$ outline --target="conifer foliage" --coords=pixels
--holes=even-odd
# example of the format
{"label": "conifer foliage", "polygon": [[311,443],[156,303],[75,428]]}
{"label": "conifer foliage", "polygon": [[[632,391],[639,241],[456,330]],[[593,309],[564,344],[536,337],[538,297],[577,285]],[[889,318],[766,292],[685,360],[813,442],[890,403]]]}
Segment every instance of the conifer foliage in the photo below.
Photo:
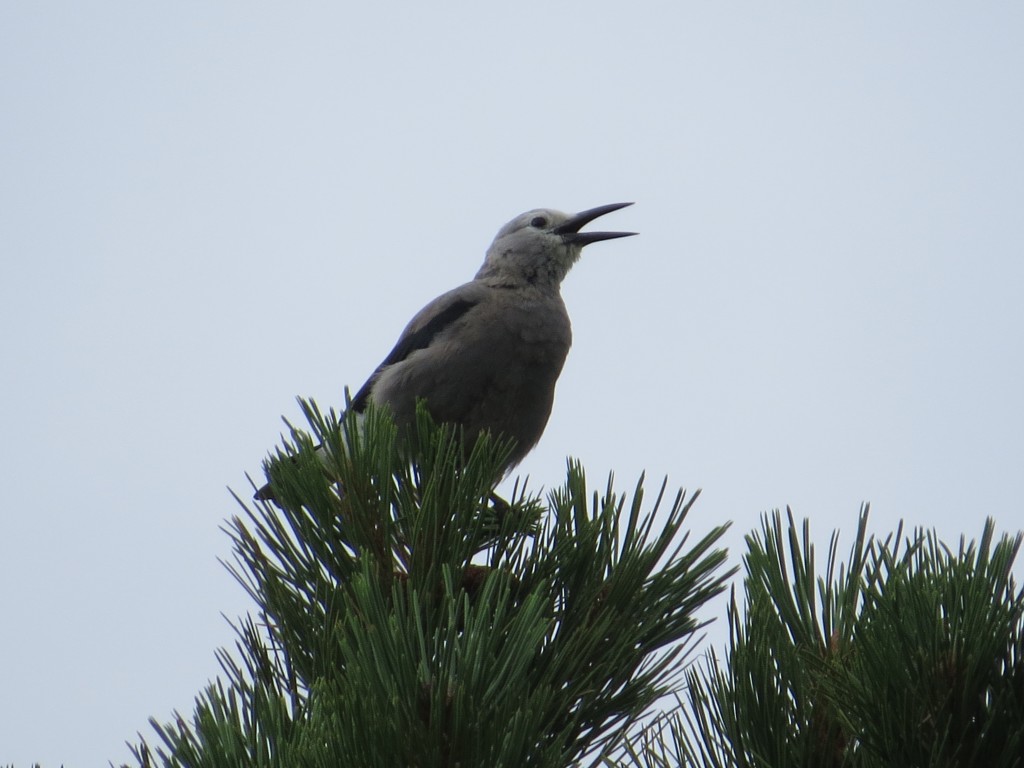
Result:
{"label": "conifer foliage", "polygon": [[865,506],[847,562],[839,562],[838,537],[833,535],[824,572],[817,573],[808,522],[799,527],[790,512],[786,526],[778,513],[764,518],[761,531],[748,536],[743,606],[734,595],[729,616],[731,641],[724,661],[710,655],[705,664],[688,672],[687,694],[676,711],[666,716],[630,744],[631,765],[662,768],[667,766],[865,768],[1007,768],[1024,766],[1024,592],[1017,588],[1011,571],[1023,537],[995,536],[994,522],[986,521],[979,542],[962,540],[955,550],[923,530],[904,537],[902,527],[882,541],[868,536]]}
{"label": "conifer foliage", "polygon": [[[845,561],[835,533],[820,571],[808,524],[774,512],[747,539],[744,580],[728,606],[729,647],[686,665],[702,627],[694,615],[729,582],[719,526],[691,544],[682,527],[697,496],[659,494],[646,503],[642,478],[631,495],[589,491],[582,468],[570,461],[565,484],[542,498],[517,490],[506,503],[492,494],[510,447],[483,437],[467,456],[455,430],[434,425],[421,409],[416,430],[400,438],[386,411],[342,418],[304,402],[309,431],[293,430],[292,441],[268,464],[278,504],[238,502],[245,511],[225,527],[235,547],[229,569],[257,603],[255,613],[239,622],[236,648],[219,653],[224,675],[198,697],[193,714],[153,723],[157,736],[134,748],[140,766],[325,768],[329,766],[405,767],[602,766],[609,768],[908,768],[1024,768],[1024,595],[1012,575],[1022,536],[996,536],[994,522],[986,520],[980,538],[951,548],[926,531],[870,537],[866,506]],[[667,696],[674,693],[678,706],[660,715]]]}
{"label": "conifer foliage", "polygon": [[270,464],[278,506],[239,501],[245,511],[226,526],[235,550],[228,567],[256,602],[255,615],[239,622],[236,648],[219,654],[225,675],[199,695],[193,715],[154,725],[157,737],[134,748],[139,764],[201,768],[232,766],[464,766],[564,766],[599,763],[654,704],[679,682],[687,653],[702,628],[695,612],[726,586],[725,552],[715,547],[725,525],[690,543],[682,527],[696,496],[665,497],[665,486],[647,505],[641,480],[629,498],[614,491],[611,481],[601,494],[589,491],[581,466],[570,462],[566,483],[543,500],[517,490],[507,502],[492,495],[510,446],[482,437],[467,457],[454,429],[435,426],[421,409],[416,433],[400,438],[387,413],[370,410],[364,420],[321,413],[312,402],[304,404],[310,431],[293,430],[292,441]]}

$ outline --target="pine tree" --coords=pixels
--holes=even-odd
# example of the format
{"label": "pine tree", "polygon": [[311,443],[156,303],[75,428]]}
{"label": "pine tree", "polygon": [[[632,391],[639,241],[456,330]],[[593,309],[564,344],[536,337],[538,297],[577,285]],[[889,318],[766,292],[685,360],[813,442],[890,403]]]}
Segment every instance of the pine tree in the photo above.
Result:
{"label": "pine tree", "polygon": [[[616,492],[610,479],[602,493],[589,491],[582,467],[570,461],[566,483],[543,499],[517,489],[506,503],[492,494],[509,446],[482,438],[467,457],[454,430],[433,425],[423,411],[414,434],[401,439],[386,413],[370,412],[364,422],[322,414],[308,402],[309,433],[297,429],[270,466],[280,507],[237,500],[244,511],[226,527],[235,549],[229,568],[257,604],[255,614],[239,622],[236,648],[219,653],[225,675],[199,695],[193,715],[154,725],[157,737],[134,748],[140,766],[236,766],[571,766],[757,768],[1024,767],[1024,595],[1011,574],[1023,535],[997,537],[990,519],[978,539],[951,549],[926,530],[870,537],[866,506],[845,561],[834,533],[822,573],[818,571],[808,523],[774,512],[748,538],[741,598],[734,589],[727,613],[729,641],[726,653],[688,664],[702,627],[695,612],[724,589],[730,577],[719,542],[724,525],[689,546],[682,526],[697,496],[679,493],[668,503],[664,483],[652,504],[645,505],[642,478],[629,498]],[[321,440],[328,447],[326,464],[312,449]],[[665,712],[667,694],[674,694],[676,706]]]}
{"label": "pine tree", "polygon": [[[230,570],[254,599],[257,612],[239,623],[236,648],[219,654],[224,676],[199,695],[193,715],[154,725],[158,738],[134,748],[139,764],[207,768],[230,766],[464,766],[563,766],[600,763],[680,679],[688,653],[702,628],[695,612],[726,587],[725,552],[714,547],[726,528],[719,525],[689,547],[682,526],[696,498],[680,492],[666,505],[665,484],[645,512],[642,478],[630,499],[614,491],[611,479],[603,493],[590,493],[581,466],[570,462],[566,483],[543,500],[517,489],[507,502],[492,495],[510,445],[482,438],[467,456],[455,429],[435,426],[421,408],[417,428],[401,439],[386,412],[369,411],[364,420],[321,413],[313,403],[304,403],[310,433],[298,430],[270,466],[279,507],[238,500],[244,511],[226,527],[235,548]],[[327,447],[327,465],[312,449],[320,441]]]}

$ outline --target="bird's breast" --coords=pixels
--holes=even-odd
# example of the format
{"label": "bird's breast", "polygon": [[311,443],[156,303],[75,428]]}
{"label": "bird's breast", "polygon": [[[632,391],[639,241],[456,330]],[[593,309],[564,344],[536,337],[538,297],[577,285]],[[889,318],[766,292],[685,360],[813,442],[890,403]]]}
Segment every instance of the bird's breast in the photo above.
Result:
{"label": "bird's breast", "polygon": [[426,346],[381,371],[372,390],[373,400],[389,404],[399,423],[412,423],[416,398],[424,398],[435,420],[462,425],[470,437],[486,430],[513,438],[518,445],[512,463],[517,463],[540,437],[550,415],[556,384],[571,344],[571,325],[561,300],[532,301],[498,295],[497,300],[481,302],[440,333]]}

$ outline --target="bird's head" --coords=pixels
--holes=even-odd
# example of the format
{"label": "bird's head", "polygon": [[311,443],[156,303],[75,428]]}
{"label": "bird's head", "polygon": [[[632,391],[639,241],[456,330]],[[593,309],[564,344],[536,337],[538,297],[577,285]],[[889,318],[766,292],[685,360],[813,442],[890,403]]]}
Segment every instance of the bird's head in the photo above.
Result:
{"label": "bird's head", "polygon": [[579,232],[584,225],[603,215],[633,204],[617,203],[601,206],[573,214],[547,209],[537,209],[521,214],[505,225],[498,233],[488,251],[483,265],[477,274],[476,279],[508,285],[532,284],[541,287],[558,287],[572,266],[579,258],[584,246],[598,241],[624,237],[637,234],[632,232]]}

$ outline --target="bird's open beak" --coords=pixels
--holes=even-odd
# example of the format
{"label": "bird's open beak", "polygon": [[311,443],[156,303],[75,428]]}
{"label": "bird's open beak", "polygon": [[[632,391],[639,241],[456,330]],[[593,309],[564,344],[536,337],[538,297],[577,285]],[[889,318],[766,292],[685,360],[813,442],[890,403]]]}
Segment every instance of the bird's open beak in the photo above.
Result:
{"label": "bird's open beak", "polygon": [[634,232],[578,232],[583,226],[601,216],[634,204],[631,202],[602,205],[577,213],[571,217],[565,222],[554,229],[555,233],[563,236],[566,241],[583,246],[599,241],[630,236],[638,234]]}

